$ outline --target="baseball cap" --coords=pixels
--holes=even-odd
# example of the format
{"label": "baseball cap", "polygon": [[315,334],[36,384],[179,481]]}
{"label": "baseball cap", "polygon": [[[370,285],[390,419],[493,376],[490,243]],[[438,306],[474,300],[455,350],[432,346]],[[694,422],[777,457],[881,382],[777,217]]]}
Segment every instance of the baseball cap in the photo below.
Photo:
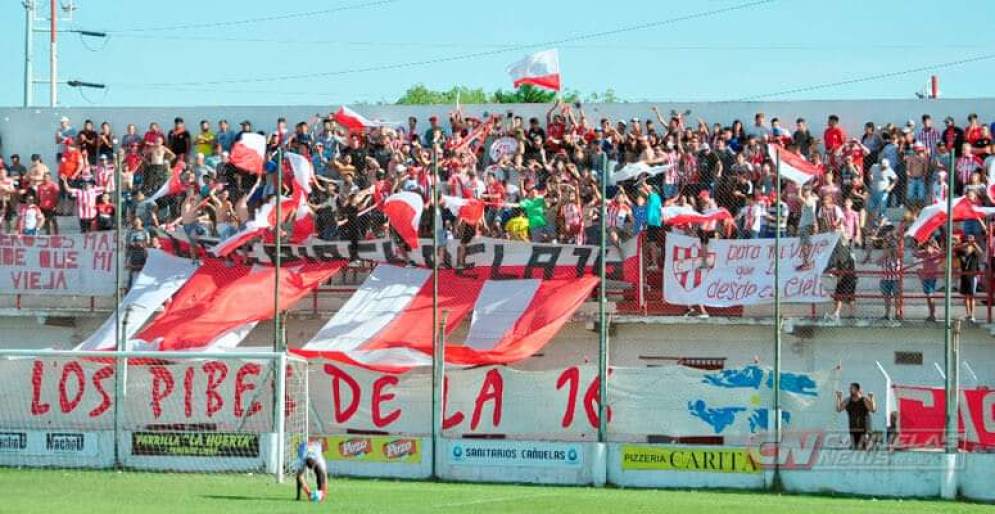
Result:
{"label": "baseball cap", "polygon": [[64,116],[63,116],[58,120],[61,122],[68,122],[70,121],[68,117]]}
{"label": "baseball cap", "polygon": [[913,144],[913,148],[916,150],[925,150],[926,146],[922,143],[917,141]]}
{"label": "baseball cap", "polygon": [[706,199],[710,198],[710,192],[707,190],[703,190],[698,193],[698,198],[702,199]]}
{"label": "baseball cap", "polygon": [[700,149],[705,150],[710,150],[711,147],[710,146],[707,142],[704,142],[699,145]]}

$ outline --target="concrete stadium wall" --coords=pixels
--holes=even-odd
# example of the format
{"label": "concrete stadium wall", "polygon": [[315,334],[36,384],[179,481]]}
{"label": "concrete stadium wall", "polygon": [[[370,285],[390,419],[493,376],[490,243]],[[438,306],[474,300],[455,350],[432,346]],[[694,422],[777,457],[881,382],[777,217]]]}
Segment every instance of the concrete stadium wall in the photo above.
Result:
{"label": "concrete stadium wall", "polygon": [[[859,133],[864,122],[904,124],[910,118],[918,122],[923,113],[930,113],[939,125],[945,115],[953,115],[962,125],[970,112],[978,113],[982,120],[991,120],[995,115],[995,98],[974,99],[818,101],[715,102],[590,104],[584,108],[594,122],[603,117],[628,120],[634,117],[655,119],[650,107],[656,104],[665,115],[672,109],[680,111],[691,109],[691,119],[701,117],[710,122],[730,123],[739,118],[749,127],[756,112],[763,111],[769,117],[780,117],[784,127],[792,127],[797,116],[808,119],[813,132],[821,134],[828,114],[837,113],[849,133]],[[193,131],[199,119],[209,119],[215,127],[218,119],[225,118],[234,125],[247,118],[259,130],[272,130],[278,117],[282,116],[292,121],[306,120],[318,113],[326,114],[339,106],[233,106],[137,107],[0,108],[0,154],[19,153],[24,156],[39,152],[48,160],[54,158],[55,150],[54,133],[61,115],[69,117],[77,128],[81,128],[83,119],[91,119],[98,124],[103,121],[109,121],[117,134],[123,134],[127,123],[135,123],[142,134],[152,120],[169,129],[175,116],[182,116]],[[422,128],[428,127],[427,118],[433,114],[445,116],[454,106],[361,105],[354,108],[368,118],[405,123],[408,116],[418,116]],[[485,112],[501,114],[512,108],[518,115],[543,117],[550,105],[536,104],[514,105],[464,105],[465,113],[480,116]]]}

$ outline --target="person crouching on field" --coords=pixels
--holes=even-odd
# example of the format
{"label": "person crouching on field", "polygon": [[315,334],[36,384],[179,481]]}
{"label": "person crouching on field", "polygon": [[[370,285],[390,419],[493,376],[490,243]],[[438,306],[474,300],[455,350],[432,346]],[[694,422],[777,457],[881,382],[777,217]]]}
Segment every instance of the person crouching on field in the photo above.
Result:
{"label": "person crouching on field", "polygon": [[[299,458],[297,465],[297,473],[296,477],[297,487],[297,501],[301,500],[303,490],[305,499],[314,502],[322,502],[327,497],[328,487],[327,465],[322,454],[321,442],[301,443],[298,450]],[[313,491],[308,485],[306,476],[308,470],[312,471],[316,478],[316,487]]]}

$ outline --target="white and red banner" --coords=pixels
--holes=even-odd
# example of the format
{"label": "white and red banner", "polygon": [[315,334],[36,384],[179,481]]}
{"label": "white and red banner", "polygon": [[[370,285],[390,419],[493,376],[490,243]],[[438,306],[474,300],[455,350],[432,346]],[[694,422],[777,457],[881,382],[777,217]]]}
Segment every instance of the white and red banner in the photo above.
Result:
{"label": "white and red banner", "polygon": [[[272,432],[272,363],[267,360],[227,360],[170,361],[149,365],[132,364],[128,367],[124,416],[127,430],[143,430],[169,426],[199,426],[201,430],[252,432]],[[115,381],[116,365],[110,358],[100,362],[83,359],[32,359],[0,360],[0,373],[4,394],[4,424],[8,427],[70,427],[77,430],[112,430],[114,426]],[[298,407],[291,401],[287,407],[290,412]]]}
{"label": "white and red banner", "polygon": [[651,166],[644,162],[640,161],[628,164],[622,168],[612,173],[609,177],[609,184],[616,184],[628,180],[634,179],[644,175],[651,177],[665,172],[671,168],[672,164]]}
{"label": "white and red banner", "polygon": [[[464,275],[476,278],[504,279],[521,278],[568,278],[599,273],[599,250],[597,246],[554,244],[542,244],[481,237],[466,245]],[[326,261],[350,258],[349,241],[323,241],[314,239],[303,244],[281,244],[282,263]],[[639,270],[639,251],[638,238],[632,238],[622,244],[622,254],[613,246],[608,247],[606,269],[607,279],[637,283]],[[403,265],[407,263],[398,257],[392,241],[388,239],[359,241],[356,258],[362,260]],[[274,244],[254,244],[249,253],[250,260],[266,264],[272,263],[277,252]],[[420,249],[407,255],[418,266],[431,267],[433,252],[431,239],[420,240]],[[448,241],[442,267],[450,267],[455,264],[459,241]]]}
{"label": "white and red banner", "polygon": [[821,172],[818,166],[814,165],[799,154],[790,151],[778,145],[772,144],[768,144],[768,151],[771,158],[777,163],[779,163],[779,172],[781,177],[801,185],[819,176]]}
{"label": "white and red banner", "polygon": [[[667,235],[663,285],[665,301],[672,304],[726,307],[772,303],[776,294],[774,286],[775,239],[712,239],[703,250],[700,239],[672,233]],[[808,246],[802,244],[800,238],[782,238],[780,250],[780,297],[783,302],[813,303],[825,301],[828,297],[821,278],[839,238],[838,233],[812,235]],[[807,267],[805,257],[805,253],[809,254]]]}
{"label": "white and red banner", "polygon": [[[771,370],[752,365],[716,372],[676,366],[653,368],[611,368],[609,385],[610,411],[609,427],[613,440],[645,440],[648,435],[680,437],[708,436],[724,438],[725,444],[743,443],[770,428]],[[597,436],[599,392],[596,365],[578,365],[542,371],[522,371],[507,367],[487,367],[463,370],[447,370],[444,389],[444,430],[447,438],[467,435],[502,434],[517,438],[585,440]],[[427,373],[384,374],[331,362],[312,362],[309,373],[311,433],[343,433],[348,430],[417,435],[431,433],[431,375]],[[782,373],[783,426],[791,430],[826,430],[838,422],[832,393],[838,381],[838,372]]]}
{"label": "white and red banner", "polygon": [[[276,308],[273,298],[274,286],[277,279],[275,267],[232,265],[219,260],[207,259],[172,299],[166,310],[134,337],[139,344],[135,349],[172,351],[193,350],[220,350],[236,346],[251,330],[255,323],[273,318]],[[282,268],[279,276],[280,286],[279,311],[287,310],[302,298],[345,266],[345,261],[297,264]]]}
{"label": "white and red banner", "polygon": [[[898,404],[900,444],[906,447],[942,448],[945,442],[946,404],[945,389],[941,387],[925,387],[896,385],[892,387]],[[970,450],[995,448],[995,390],[984,387],[959,389],[958,418],[959,447]]]}
{"label": "white and red banner", "polygon": [[[596,278],[496,280],[468,278],[446,269],[439,278],[439,309],[447,314],[447,334],[452,334],[468,315],[470,319],[466,335],[458,341],[447,340],[446,362],[455,365],[477,365],[515,362],[531,356],[549,342],[589,296],[597,282]],[[307,357],[324,357],[384,371],[402,372],[414,367],[431,365],[432,359],[433,287],[430,270],[380,264],[353,295],[306,345],[294,352]]]}
{"label": "white and red banner", "polygon": [[263,174],[266,149],[266,140],[264,135],[249,132],[241,134],[240,139],[233,144],[230,156],[231,163],[236,167],[247,172],[259,175]]}
{"label": "white and red banner", "polygon": [[472,226],[476,226],[483,217],[485,204],[480,200],[471,198],[470,199],[454,196],[443,195],[441,197],[443,204],[456,218],[464,221]]}
{"label": "white and red banner", "polygon": [[[134,336],[143,325],[187,282],[197,269],[190,259],[177,257],[157,249],[149,249],[146,262],[142,270],[134,280],[130,289],[119,307],[126,341]],[[97,330],[75,348],[77,350],[113,350],[117,348],[116,333],[116,317],[113,313]]]}
{"label": "white and red banner", "polygon": [[153,195],[149,197],[149,200],[155,201],[161,198],[178,195],[184,192],[185,187],[181,179],[181,172],[177,170],[171,170],[171,176]]}
{"label": "white and red banner", "polygon": [[[705,436],[722,438],[725,444],[743,444],[770,429],[771,369],[751,365],[711,372],[677,365],[651,368],[611,368],[609,386],[609,427],[613,440],[645,441],[648,435],[682,437]],[[583,440],[597,436],[599,387],[595,365],[577,365],[541,371],[523,371],[501,366],[446,371],[444,390],[444,431],[449,438],[472,434],[502,434],[517,438]],[[207,426],[217,431],[262,432],[272,431],[272,365],[266,360],[203,360],[128,366],[124,414],[128,431],[170,426]],[[414,435],[431,434],[432,405],[431,373],[383,374],[335,362],[313,361],[309,367],[309,431],[313,434],[341,434],[349,430]],[[115,363],[61,358],[0,360],[0,378],[4,392],[4,422],[6,427],[72,427],[77,430],[113,430]],[[835,412],[833,391],[838,388],[839,371],[781,372],[783,421],[787,431],[836,429],[843,419]],[[285,401],[288,417],[301,408],[301,390],[290,388]],[[288,368],[288,383],[302,367]]]}
{"label": "white and red banner", "polygon": [[115,258],[116,252],[115,231],[106,231],[81,234],[51,236],[32,236],[0,234],[0,290],[5,294],[58,295],[92,295],[96,296],[113,295],[115,288]]}
{"label": "white and red banner", "polygon": [[515,88],[527,84],[546,89],[557,91],[561,90],[561,85],[558,50],[551,49],[532,54],[510,65],[507,70],[512,79]]}

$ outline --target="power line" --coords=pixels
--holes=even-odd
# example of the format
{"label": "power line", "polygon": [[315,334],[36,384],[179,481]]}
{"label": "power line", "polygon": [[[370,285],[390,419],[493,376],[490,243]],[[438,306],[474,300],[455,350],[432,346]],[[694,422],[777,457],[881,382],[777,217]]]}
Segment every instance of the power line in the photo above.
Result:
{"label": "power line", "polygon": [[[838,50],[898,50],[943,49],[991,49],[994,45],[966,44],[902,44],[874,43],[848,46],[836,44],[815,45],[810,44],[736,45],[701,45],[689,44],[669,45],[619,44],[561,45],[561,49],[643,50],[650,51],[810,51],[831,49]],[[152,40],[202,41],[237,43],[253,43],[299,45],[322,45],[372,47],[397,47],[410,48],[414,46],[421,48],[469,48],[518,49],[529,45],[522,43],[497,43],[439,42],[381,41],[307,40],[297,40],[293,39],[205,36],[160,35],[149,34],[128,34],[117,37],[131,39]]]}
{"label": "power line", "polygon": [[750,96],[739,99],[739,101],[747,101],[775,97],[782,97],[806,92],[879,80],[912,74],[959,66],[988,60],[995,59],[995,53],[983,55],[936,64],[923,66],[897,71],[876,74],[837,81],[801,87],[774,92]]}
{"label": "power line", "polygon": [[109,30],[105,32],[116,34],[158,32],[168,31],[213,28],[225,27],[300,18],[318,16],[332,13],[379,6],[395,3],[399,0],[376,0],[369,2],[325,9],[252,18],[214,22],[181,24],[168,26],[159,26],[114,30]]}
{"label": "power line", "polygon": [[[742,10],[772,3],[777,0],[759,0],[727,7],[719,8],[661,20],[552,40],[530,44],[521,44],[489,50],[457,55],[414,61],[371,66],[341,70],[276,76],[191,82],[159,83],[149,83],[144,85],[159,85],[166,86],[240,84],[329,77],[360,73],[393,70],[465,60],[498,55],[530,48],[555,46],[589,40],[623,33],[643,30]],[[143,85],[139,82],[129,85]]]}

